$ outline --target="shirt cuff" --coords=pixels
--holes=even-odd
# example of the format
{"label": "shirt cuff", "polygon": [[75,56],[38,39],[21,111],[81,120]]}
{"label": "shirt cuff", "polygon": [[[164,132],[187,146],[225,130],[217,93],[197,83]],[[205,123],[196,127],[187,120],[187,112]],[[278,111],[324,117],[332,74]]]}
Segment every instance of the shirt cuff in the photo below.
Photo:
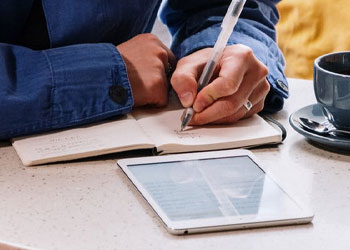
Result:
{"label": "shirt cuff", "polygon": [[81,45],[75,45],[47,50],[45,52],[51,70],[53,86],[52,93],[52,114],[51,127],[56,128],[87,123],[88,122],[96,121],[116,115],[121,115],[130,112],[133,104],[132,92],[128,78],[125,64],[120,54],[112,44],[85,44]]}

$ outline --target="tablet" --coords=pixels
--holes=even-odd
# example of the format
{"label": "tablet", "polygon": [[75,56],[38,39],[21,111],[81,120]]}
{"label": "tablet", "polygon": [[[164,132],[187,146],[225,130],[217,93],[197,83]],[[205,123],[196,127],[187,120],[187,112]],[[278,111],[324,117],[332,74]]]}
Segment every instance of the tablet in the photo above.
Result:
{"label": "tablet", "polygon": [[169,232],[173,234],[184,234],[224,230],[292,224],[302,224],[311,222],[314,214],[306,207],[289,194],[271,177],[251,151],[241,150],[230,150],[145,157],[118,160],[117,163],[147,202],[164,223]]}

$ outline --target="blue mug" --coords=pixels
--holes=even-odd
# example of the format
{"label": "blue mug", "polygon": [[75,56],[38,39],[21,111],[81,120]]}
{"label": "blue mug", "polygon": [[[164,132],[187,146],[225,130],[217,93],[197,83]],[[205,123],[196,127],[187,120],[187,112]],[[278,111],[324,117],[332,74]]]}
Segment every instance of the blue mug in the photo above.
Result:
{"label": "blue mug", "polygon": [[336,52],[319,56],[314,62],[314,74],[313,78],[314,86],[314,92],[318,103],[322,105],[325,114],[329,121],[334,124],[337,128],[341,129],[350,130],[350,51],[344,51],[342,52]]}

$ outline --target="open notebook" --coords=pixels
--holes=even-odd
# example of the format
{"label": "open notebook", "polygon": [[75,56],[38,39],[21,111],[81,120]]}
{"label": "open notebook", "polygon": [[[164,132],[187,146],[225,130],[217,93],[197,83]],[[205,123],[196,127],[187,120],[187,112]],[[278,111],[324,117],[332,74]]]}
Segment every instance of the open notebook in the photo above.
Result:
{"label": "open notebook", "polygon": [[180,118],[184,109],[168,109],[142,109],[136,110],[121,119],[105,121],[101,123],[48,133],[26,137],[14,138],[12,143],[24,165],[35,165],[52,162],[70,160],[116,152],[120,152],[139,149],[154,149],[155,153],[162,154],[224,149],[255,146],[264,144],[277,143],[281,142],[281,132],[274,128],[260,116],[256,115],[248,119],[242,120],[232,125],[190,127],[180,133]]}

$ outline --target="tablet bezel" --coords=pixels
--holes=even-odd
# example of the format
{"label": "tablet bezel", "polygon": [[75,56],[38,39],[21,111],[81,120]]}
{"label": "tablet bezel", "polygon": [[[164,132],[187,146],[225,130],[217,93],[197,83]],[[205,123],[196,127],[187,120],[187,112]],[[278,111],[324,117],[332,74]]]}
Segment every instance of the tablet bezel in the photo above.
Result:
{"label": "tablet bezel", "polygon": [[[311,222],[314,216],[312,211],[285,190],[262,165],[257,158],[251,151],[244,149],[234,149],[232,150],[225,150],[205,152],[180,154],[157,156],[153,156],[133,158],[123,159],[117,161],[118,165],[134,185],[139,192],[165,225],[168,231],[173,234],[184,234],[228,230],[250,228],[274,226],[280,225],[303,224]],[[239,156],[248,156],[256,165],[262,169],[266,176],[276,183],[280,188],[301,210],[289,215],[288,217],[280,216],[273,217],[268,216],[255,219],[256,215],[251,215],[229,216],[217,218],[203,219],[197,219],[178,221],[172,221],[166,214],[149,193],[138,180],[134,174],[129,170],[128,166],[131,165],[172,162],[189,160],[212,159],[232,157],[237,157]]]}

